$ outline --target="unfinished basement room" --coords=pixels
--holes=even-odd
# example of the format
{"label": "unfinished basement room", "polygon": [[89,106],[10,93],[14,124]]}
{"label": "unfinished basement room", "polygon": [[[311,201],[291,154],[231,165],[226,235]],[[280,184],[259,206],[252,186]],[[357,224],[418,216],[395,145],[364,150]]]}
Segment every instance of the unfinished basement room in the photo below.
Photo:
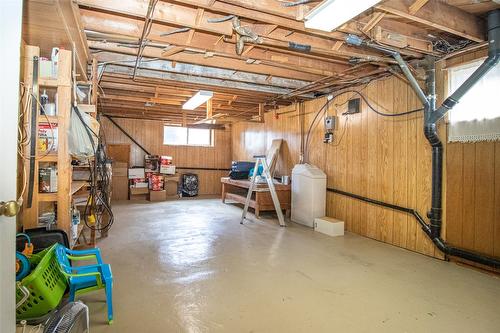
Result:
{"label": "unfinished basement room", "polygon": [[0,333],[77,333],[252,332],[256,333],[377,332],[500,332],[500,0],[1,0],[0,5],[1,77],[0,250]]}

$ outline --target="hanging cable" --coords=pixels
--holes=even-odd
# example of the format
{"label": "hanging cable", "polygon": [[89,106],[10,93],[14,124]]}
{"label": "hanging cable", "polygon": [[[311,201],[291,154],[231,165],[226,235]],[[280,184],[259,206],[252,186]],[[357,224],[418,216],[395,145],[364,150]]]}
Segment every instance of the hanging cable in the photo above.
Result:
{"label": "hanging cable", "polygon": [[[329,103],[336,99],[338,97],[348,93],[353,93],[358,95],[366,104],[369,110],[381,116],[386,117],[395,117],[404,116],[420,112],[424,110],[424,108],[420,108],[403,112],[397,113],[385,113],[378,110],[374,107],[368,99],[361,91],[367,88],[371,81],[359,90],[350,89],[344,90],[336,95],[327,98],[326,102],[316,113],[308,129],[305,142],[304,149],[304,161],[308,163],[309,157],[309,142],[311,135],[312,130],[317,126],[316,121],[324,116],[328,110]],[[338,146],[341,142],[346,130],[348,118],[349,114],[347,113],[342,114],[347,117],[345,121],[343,131],[340,138],[339,142],[333,146]],[[347,101],[339,105],[335,105],[336,107],[344,105],[349,102]]]}
{"label": "hanging cable", "polygon": [[[114,222],[114,216],[110,206],[110,178],[107,169],[107,158],[104,147],[98,135],[86,124],[78,108],[74,105],[73,110],[84,126],[91,142],[94,152],[94,161],[88,159],[90,178],[90,191],[84,211],[84,223],[89,229],[101,232],[109,230]],[[105,212],[109,215],[109,220],[107,224],[103,226],[103,217]],[[94,137],[98,137],[97,149],[94,141]],[[89,221],[89,216],[94,216],[96,221]]]}

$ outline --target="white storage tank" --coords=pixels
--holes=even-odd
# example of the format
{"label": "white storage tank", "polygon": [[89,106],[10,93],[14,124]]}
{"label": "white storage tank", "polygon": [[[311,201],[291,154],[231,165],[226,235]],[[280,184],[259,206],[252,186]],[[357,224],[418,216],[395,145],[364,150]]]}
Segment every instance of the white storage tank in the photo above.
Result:
{"label": "white storage tank", "polygon": [[326,174],[321,170],[315,166],[307,164],[296,164],[292,171],[292,180],[291,185],[292,189],[291,198],[291,220],[298,223],[311,227],[313,227],[315,218],[321,217],[325,216],[326,204],[326,189],[327,183],[326,178]]}

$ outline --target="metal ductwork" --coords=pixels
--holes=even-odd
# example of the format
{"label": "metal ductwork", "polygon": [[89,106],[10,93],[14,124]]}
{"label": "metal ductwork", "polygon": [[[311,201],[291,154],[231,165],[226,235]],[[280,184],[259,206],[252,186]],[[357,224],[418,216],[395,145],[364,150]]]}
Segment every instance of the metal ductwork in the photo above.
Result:
{"label": "metal ductwork", "polygon": [[236,54],[241,55],[243,51],[245,43],[263,44],[263,39],[254,32],[250,29],[241,25],[240,21],[238,17],[232,17],[232,24],[233,28],[236,33]]}

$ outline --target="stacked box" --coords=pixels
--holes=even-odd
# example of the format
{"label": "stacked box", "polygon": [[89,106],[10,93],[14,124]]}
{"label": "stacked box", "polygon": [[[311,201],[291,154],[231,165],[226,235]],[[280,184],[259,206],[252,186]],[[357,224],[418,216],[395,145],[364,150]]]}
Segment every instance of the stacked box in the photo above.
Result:
{"label": "stacked box", "polygon": [[176,166],[172,165],[172,157],[170,156],[161,156],[160,161],[160,173],[165,174],[171,175],[175,174],[175,167]]}
{"label": "stacked box", "polygon": [[145,169],[143,168],[129,168],[128,171],[128,175],[129,179],[144,178],[145,178]]}
{"label": "stacked box", "polygon": [[163,191],[164,189],[164,177],[161,175],[152,174],[149,178],[150,189],[153,191]]}
{"label": "stacked box", "polygon": [[159,191],[150,191],[149,194],[149,200],[152,201],[165,201],[166,199],[166,192],[165,190],[161,190]]}
{"label": "stacked box", "polygon": [[160,156],[158,155],[145,155],[145,172],[157,173],[160,172]]}
{"label": "stacked box", "polygon": [[49,168],[39,168],[39,192],[42,193],[52,193],[57,192],[57,169],[52,167],[47,167]]}
{"label": "stacked box", "polygon": [[46,152],[50,149],[51,152],[57,151],[58,141],[58,123],[52,123],[50,124],[46,123],[40,123],[38,131],[38,148],[40,152]]}

